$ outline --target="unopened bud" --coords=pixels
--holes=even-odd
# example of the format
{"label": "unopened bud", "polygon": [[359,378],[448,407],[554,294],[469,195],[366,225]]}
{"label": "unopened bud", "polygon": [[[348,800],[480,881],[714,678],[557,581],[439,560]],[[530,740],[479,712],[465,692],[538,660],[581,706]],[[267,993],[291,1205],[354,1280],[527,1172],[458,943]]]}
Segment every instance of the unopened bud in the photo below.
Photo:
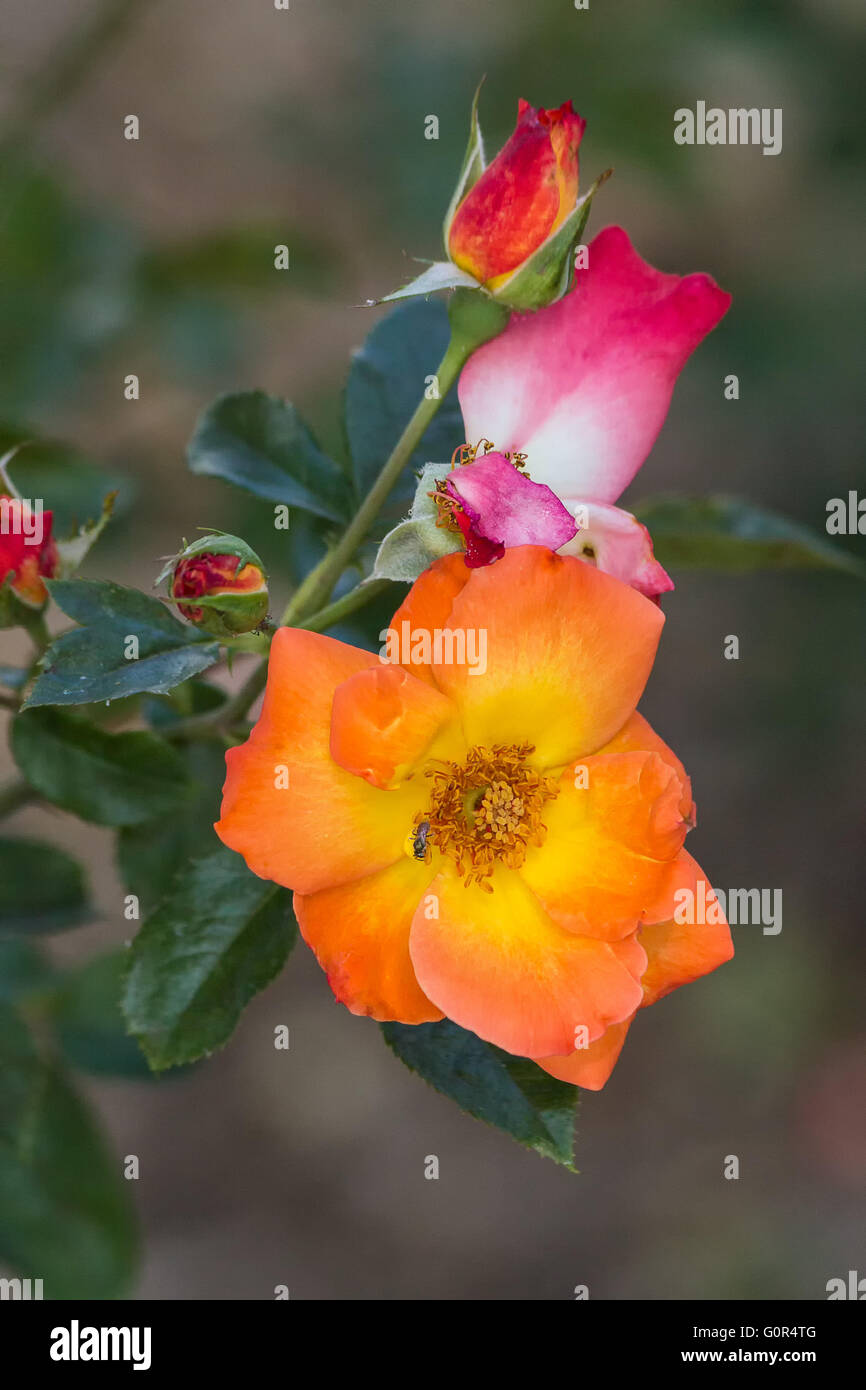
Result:
{"label": "unopened bud", "polygon": [[183,617],[213,635],[225,638],[254,630],[267,616],[269,601],[267,580],[261,560],[243,540],[232,535],[214,534],[205,537],[188,546],[165,567],[157,582],[170,576],[169,591]]}

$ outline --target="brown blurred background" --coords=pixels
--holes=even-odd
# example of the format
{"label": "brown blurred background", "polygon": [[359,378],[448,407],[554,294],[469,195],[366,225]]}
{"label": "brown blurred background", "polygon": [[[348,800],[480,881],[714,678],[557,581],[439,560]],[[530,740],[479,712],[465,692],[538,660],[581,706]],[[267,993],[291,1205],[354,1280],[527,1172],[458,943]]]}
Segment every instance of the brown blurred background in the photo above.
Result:
{"label": "brown blurred background", "polygon": [[[552,107],[570,97],[589,122],[581,153],[584,183],[611,164],[617,171],[595,203],[590,230],[621,221],[644,256],[667,271],[709,270],[734,295],[733,310],[683,374],[663,433],[625,502],[664,491],[740,493],[823,531],[826,501],[862,484],[863,144],[864,11],[854,0],[593,0],[585,13],[566,0],[294,1],[285,13],[266,0],[143,0],[117,7],[118,31],[63,94],[40,85],[100,7],[96,0],[6,0],[0,25],[3,89],[0,126],[11,144],[17,217],[2,234],[0,418],[70,444],[121,481],[120,518],[87,563],[86,574],[150,588],[162,557],[203,523],[247,533],[274,569],[277,612],[289,579],[262,507],[219,483],[189,476],[183,454],[198,413],[220,390],[261,387],[295,400],[330,448],[340,448],[339,394],[351,349],[360,344],[379,312],[356,306],[409,278],[413,256],[436,257],[439,227],[462,154],[472,90],[486,72],[481,116],[491,153],[510,133],[518,96]],[[662,649],[643,709],[691,770],[701,819],[688,844],[717,886],[782,888],[785,926],[778,937],[740,927],[734,963],[641,1015],[607,1089],[582,1099],[576,1177],[521,1149],[413,1079],[384,1047],[376,1027],[339,1007],[303,944],[276,983],[249,1008],[227,1050],[176,1079],[88,1082],[118,1154],[141,1158],[136,1194],[145,1245],[139,1297],[261,1300],[286,1283],[295,1299],[562,1299],[585,1282],[593,1298],[823,1298],[827,1279],[866,1266],[866,1021],[863,1014],[864,590],[844,575],[682,573],[669,600]],[[29,808],[11,826],[67,846],[88,862],[99,919],[53,941],[56,960],[81,959],[128,936],[109,832]],[[784,149],[676,147],[672,113],[701,99],[710,105],[784,108]],[[272,271],[274,242],[292,247],[292,271]],[[292,1051],[273,1050],[275,1024],[291,1026]],[[123,376],[140,375],[141,400],[124,401]],[[725,374],[739,374],[740,401],[723,400]],[[141,139],[123,140],[123,116],[139,115]],[[725,635],[740,636],[740,660],[723,659]],[[425,1155],[439,1156],[440,1181],[424,1180]],[[740,1180],[723,1179],[725,1156],[739,1156]],[[440,141],[424,140],[426,115],[439,116]],[[16,637],[3,633],[4,659],[16,659]]]}

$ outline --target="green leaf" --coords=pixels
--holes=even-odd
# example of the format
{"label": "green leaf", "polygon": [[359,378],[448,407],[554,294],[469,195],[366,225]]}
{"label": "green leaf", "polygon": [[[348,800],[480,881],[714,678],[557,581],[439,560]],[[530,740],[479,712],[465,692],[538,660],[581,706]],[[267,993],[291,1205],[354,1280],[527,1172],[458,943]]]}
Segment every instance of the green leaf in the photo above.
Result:
{"label": "green leaf", "polygon": [[44,798],[85,820],[108,826],[133,825],[176,810],[192,792],[180,754],[156,734],[142,731],[110,733],[65,710],[45,708],[20,713],[11,724],[11,752],[25,778]]}
{"label": "green leaf", "polygon": [[251,874],[238,855],[222,847],[206,857],[193,861],[178,873],[172,892],[146,921],[133,943],[123,1005],[130,1032],[137,1037],[154,1071],[194,1060],[226,1043],[248,1001],[277,975],[297,937],[288,892]]}
{"label": "green leaf", "polygon": [[866,578],[866,566],[848,551],[805,526],[735,497],[686,498],[670,496],[649,500],[634,509],[639,520],[650,529],[656,557],[663,566],[671,568],[705,568],[741,572],[763,569],[812,568],[835,569]]}
{"label": "green leaf", "polygon": [[67,853],[53,845],[34,840],[3,837],[0,841],[0,932],[46,933],[75,927],[90,916],[85,875],[80,865]]}
{"label": "green leaf", "polygon": [[51,988],[55,978],[55,972],[41,952],[34,943],[22,937],[5,937],[0,934],[0,1003],[14,1003]]}
{"label": "green leaf", "polygon": [[144,701],[144,716],[156,731],[166,729],[189,716],[213,712],[225,703],[227,698],[225,690],[207,682],[193,679],[175,688],[169,696],[158,696]]}
{"label": "green leaf", "polygon": [[[158,599],[108,581],[76,580],[49,581],[52,598],[82,627],[60,635],[46,652],[40,674],[25,706],[82,704],[111,700],[144,691],[162,694],[218,661],[220,644],[176,620]],[[130,636],[138,640],[138,658],[128,658]]]}
{"label": "green leaf", "polygon": [[119,1158],[110,1152],[89,1109],[56,1064],[39,1056],[23,1023],[7,1005],[0,1005],[0,1259],[21,1277],[43,1279],[45,1299],[109,1299],[124,1296],[132,1280],[137,1245],[135,1225],[128,1189],[122,1178]]}
{"label": "green leaf", "polygon": [[[435,374],[451,339],[446,305],[437,301],[418,300],[400,306],[378,322],[352,361],[345,394],[346,424],[357,496],[365,496],[425,392],[426,378]],[[408,463],[401,483],[395,490],[387,511],[395,522],[413,494],[414,475],[429,459],[450,459],[455,449],[466,440],[455,387],[451,389]]]}
{"label": "green leaf", "polygon": [[484,1041],[449,1020],[418,1025],[381,1024],[384,1040],[406,1066],[473,1116],[507,1132],[520,1143],[574,1171],[574,1126],[578,1096],[577,1088],[548,1075],[531,1060],[515,1057]]}
{"label": "green leaf", "polygon": [[73,1066],[93,1074],[148,1079],[152,1074],[136,1042],[127,1034],[121,1008],[121,1000],[127,963],[127,952],[119,951],[100,956],[62,977],[52,1007],[52,1015],[58,1038],[67,1061]]}
{"label": "green leaf", "polygon": [[218,477],[263,498],[297,508],[335,522],[347,520],[351,508],[348,483],[339,465],[321,451],[292,404],[260,391],[224,395],[201,415],[186,454],[192,472]]}
{"label": "green leaf", "polygon": [[181,817],[165,817],[122,829],[117,840],[118,864],[127,890],[138,897],[142,914],[150,914],[168,892],[176,873],[187,861],[200,856],[216,845],[213,825],[219,814],[222,786],[226,777],[225,750],[218,741],[194,740],[179,749],[192,791],[190,800]]}

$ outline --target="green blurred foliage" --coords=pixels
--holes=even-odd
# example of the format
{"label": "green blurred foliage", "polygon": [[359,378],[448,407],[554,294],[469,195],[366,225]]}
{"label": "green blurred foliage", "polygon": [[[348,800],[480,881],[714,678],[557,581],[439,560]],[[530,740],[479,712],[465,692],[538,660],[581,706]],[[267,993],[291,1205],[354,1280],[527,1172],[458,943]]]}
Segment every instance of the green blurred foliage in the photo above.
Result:
{"label": "green blurred foliage", "polygon": [[[106,577],[121,558],[144,590],[185,527],[225,525],[253,543],[278,584],[297,581],[323,549],[323,526],[296,518],[288,545],[274,530],[270,504],[186,475],[182,454],[199,411],[219,392],[265,386],[291,398],[341,467],[350,463],[337,402],[349,365],[340,328],[306,375],[306,299],[333,322],[354,315],[351,342],[360,344],[375,320],[362,300],[393,288],[441,251],[439,227],[464,148],[471,94],[486,71],[480,111],[489,154],[511,133],[518,96],[553,107],[570,96],[589,123],[581,152],[583,187],[611,163],[617,172],[594,206],[590,235],[612,219],[640,227],[639,250],[666,270],[708,269],[735,296],[732,310],[684,373],[665,432],[635,487],[641,492],[735,493],[820,531],[827,499],[862,484],[863,157],[863,29],[848,1],[652,0],[574,10],[568,0],[473,0],[450,25],[433,8],[410,18],[398,1],[346,0],[343,49],[302,30],[321,95],[288,80],[239,109],[249,147],[274,170],[268,205],[245,209],[243,180],[228,165],[212,224],[181,234],[167,214],[139,226],[122,194],[94,196],[55,140],[35,137],[0,166],[0,450],[28,440],[11,469],[23,493],[46,498],[62,531],[98,512],[104,493],[120,485],[118,515],[85,572]],[[580,1193],[569,1199],[523,1168],[495,1170],[505,1200],[497,1224],[515,1233],[506,1258],[480,1254],[444,1195],[435,1246],[455,1291],[495,1288],[510,1296],[571,1280],[575,1250],[626,1296],[815,1296],[815,1263],[847,1268],[849,1223],[839,1189],[808,1152],[791,1116],[816,1064],[862,1027],[861,984],[866,958],[862,926],[862,594],[844,574],[750,576],[680,575],[646,711],[695,773],[701,820],[690,846],[718,884],[783,884],[787,922],[779,939],[739,931],[736,962],[639,1019],[610,1089],[583,1107]],[[0,1034],[6,1129],[0,1132],[0,1205],[16,1219],[0,1229],[0,1255],[64,1293],[98,1296],[127,1287],[134,1233],[116,1169],[65,1072],[4,1014]],[[27,936],[0,938],[0,997],[22,1009],[45,1005],[67,1062],[108,1075],[135,1071],[127,1040],[116,1031],[122,955],[115,951],[62,978]],[[156,818],[122,832],[119,859],[126,886],[154,913],[187,853],[211,850],[223,755],[217,744],[183,750],[193,798],[180,826]],[[785,107],[784,155],[683,150],[672,142],[673,109],[698,101]],[[81,922],[85,876],[67,856],[37,876],[26,840],[6,840],[4,913],[16,882],[19,932]],[[176,998],[172,1017],[158,1017],[143,958],[139,1027],[173,1058],[221,1043],[225,1020]],[[408,1231],[383,1197],[375,1222],[388,1221],[385,1254],[399,1252],[400,1286],[428,1277]],[[306,1263],[352,1239],[351,1165],[333,1176],[338,1228],[303,1247]],[[401,592],[398,588],[333,634],[374,648]],[[150,371],[146,425],[129,426],[118,382],[141,361]],[[35,1087],[42,1096],[29,1167],[16,1159],[16,1116]],[[208,704],[189,684],[185,695],[147,702],[154,729]],[[749,1151],[751,1186],[707,1181],[732,1143]],[[276,968],[291,929],[282,918],[263,923]],[[193,919],[183,902],[154,919],[153,936]],[[719,661],[722,633],[742,635],[740,663]],[[274,276],[273,246],[292,246],[292,274]],[[741,400],[724,402],[720,382],[732,370],[741,378]],[[242,921],[214,949],[215,973],[243,929]],[[423,120],[439,115],[440,140],[424,142]],[[253,379],[276,356],[279,383]],[[89,442],[61,444],[71,419]],[[859,537],[837,543],[862,559]],[[244,24],[232,31],[243,62]],[[185,156],[166,141],[167,164]]]}

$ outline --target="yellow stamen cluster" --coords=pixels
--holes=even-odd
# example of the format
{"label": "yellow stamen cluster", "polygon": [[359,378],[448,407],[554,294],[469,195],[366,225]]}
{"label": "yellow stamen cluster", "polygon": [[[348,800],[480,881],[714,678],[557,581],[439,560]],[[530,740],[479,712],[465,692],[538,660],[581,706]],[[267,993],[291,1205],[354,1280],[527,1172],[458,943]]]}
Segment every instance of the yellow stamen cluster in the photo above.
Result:
{"label": "yellow stamen cluster", "polygon": [[542,844],[547,829],[541,819],[543,805],[558,794],[558,779],[544,776],[530,766],[527,759],[534,750],[531,744],[471,748],[464,765],[445,760],[425,773],[433,782],[430,808],[419,816],[416,823],[428,822],[427,842],[451,858],[467,886],[475,882],[486,891],[493,891],[489,880],[498,862],[515,870],[523,864],[529,846]]}

